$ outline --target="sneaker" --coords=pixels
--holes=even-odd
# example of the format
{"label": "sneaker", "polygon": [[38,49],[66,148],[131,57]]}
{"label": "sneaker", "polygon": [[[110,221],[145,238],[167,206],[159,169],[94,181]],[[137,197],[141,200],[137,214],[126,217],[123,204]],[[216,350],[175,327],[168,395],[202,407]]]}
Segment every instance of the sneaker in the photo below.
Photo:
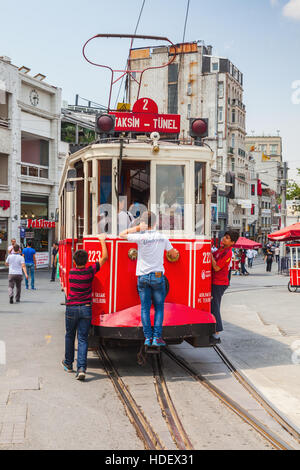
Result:
{"label": "sneaker", "polygon": [[146,338],[144,344],[146,346],[151,346],[152,344],[152,338]]}
{"label": "sneaker", "polygon": [[34,287],[32,288],[30,289],[32,290],[38,290]]}
{"label": "sneaker", "polygon": [[67,364],[66,363],[63,359],[61,363],[63,367],[66,372],[74,372],[73,367]]}
{"label": "sneaker", "polygon": [[10,297],[9,300],[10,304],[13,304],[13,297]]}
{"label": "sneaker", "polygon": [[152,344],[152,346],[156,346],[158,347],[162,346],[166,346],[166,344],[164,340],[160,337],[161,338],[154,338]]}
{"label": "sneaker", "polygon": [[86,380],[85,379],[85,373],[84,368],[83,370],[82,368],[78,370],[76,374],[76,379],[82,381]]}
{"label": "sneaker", "polygon": [[211,335],[209,339],[211,344],[213,345],[221,343],[220,335],[218,335],[214,333],[215,334]]}

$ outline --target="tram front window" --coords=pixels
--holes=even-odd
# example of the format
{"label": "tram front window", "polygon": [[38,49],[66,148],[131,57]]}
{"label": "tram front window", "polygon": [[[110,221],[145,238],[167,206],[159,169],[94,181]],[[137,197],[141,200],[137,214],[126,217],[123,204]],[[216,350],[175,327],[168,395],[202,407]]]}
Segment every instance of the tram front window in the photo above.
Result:
{"label": "tram front window", "polygon": [[149,210],[150,186],[150,162],[132,161],[123,161],[122,165],[119,190],[118,225],[118,234],[131,226],[137,225],[143,212]]}
{"label": "tram front window", "polygon": [[158,218],[159,222],[158,227],[161,230],[184,230],[184,189],[185,169],[185,165],[157,165],[156,170],[156,202],[158,210]]}

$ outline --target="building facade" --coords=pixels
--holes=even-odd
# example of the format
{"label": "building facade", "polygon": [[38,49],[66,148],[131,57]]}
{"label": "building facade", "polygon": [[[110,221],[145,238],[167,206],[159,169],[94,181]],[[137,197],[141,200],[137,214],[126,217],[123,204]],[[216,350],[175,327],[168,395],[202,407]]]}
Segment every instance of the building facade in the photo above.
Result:
{"label": "building facade", "polygon": [[[0,259],[3,264],[11,238],[16,238],[17,242],[25,245],[30,238],[44,265],[49,257],[50,246],[54,240],[55,234],[54,226],[58,204],[58,186],[67,147],[61,147],[60,137],[61,131],[61,90],[43,81],[46,77],[40,73],[33,77],[29,75],[30,70],[26,67],[15,67],[9,58],[3,56],[0,60],[0,165],[1,169],[0,192],[0,227]],[[53,224],[45,223],[49,221]]]}
{"label": "building facade", "polygon": [[[218,210],[217,218],[212,221],[212,236],[221,236],[228,226],[239,230],[242,235],[248,231],[248,219],[251,210],[250,201],[250,189],[251,185],[249,168],[250,164],[245,148],[245,131],[246,110],[243,101],[243,75],[229,59],[213,56],[211,46],[205,46],[202,41],[177,45],[177,55],[174,61],[167,67],[147,70],[143,75],[139,96],[152,98],[157,102],[160,113],[181,114],[181,139],[191,141],[189,134],[190,118],[207,118],[209,123],[208,136],[204,141],[213,150],[215,157],[212,175],[212,184],[213,188],[212,203]],[[142,70],[148,67],[158,67],[169,62],[171,57],[174,53],[174,47],[154,47],[154,48],[132,49],[130,57],[130,70]],[[134,71],[129,80],[129,98],[131,105],[136,101],[138,89],[136,79],[138,74]],[[227,197],[230,188],[226,187],[226,177],[228,173],[235,173],[234,186],[233,197]]]}

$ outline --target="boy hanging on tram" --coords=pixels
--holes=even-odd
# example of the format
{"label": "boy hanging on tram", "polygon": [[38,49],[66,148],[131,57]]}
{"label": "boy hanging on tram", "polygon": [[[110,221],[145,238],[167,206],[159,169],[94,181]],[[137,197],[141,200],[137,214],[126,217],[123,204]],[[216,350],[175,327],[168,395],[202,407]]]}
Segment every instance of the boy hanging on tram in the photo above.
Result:
{"label": "boy hanging on tram", "polygon": [[99,261],[87,267],[88,257],[87,251],[83,250],[77,250],[74,254],[73,258],[76,268],[72,268],[69,273],[69,283],[70,289],[66,304],[66,324],[65,347],[65,358],[62,362],[65,372],[73,372],[74,350],[75,337],[77,331],[78,341],[77,368],[76,379],[81,381],[85,380],[85,376],[87,364],[88,338],[92,317],[92,283],[95,275],[108,259],[108,254],[105,239],[105,235],[99,235],[99,239],[102,249],[102,255]]}

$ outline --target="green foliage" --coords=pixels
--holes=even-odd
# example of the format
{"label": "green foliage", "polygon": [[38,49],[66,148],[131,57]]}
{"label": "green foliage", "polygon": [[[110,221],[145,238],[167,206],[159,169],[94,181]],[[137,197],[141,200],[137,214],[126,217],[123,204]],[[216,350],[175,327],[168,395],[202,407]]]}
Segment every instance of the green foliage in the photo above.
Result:
{"label": "green foliage", "polygon": [[[75,126],[74,124],[66,123],[63,122],[61,126],[61,140],[65,142],[75,144],[76,142],[76,137]],[[95,132],[91,130],[79,127],[78,132],[78,143],[81,144],[88,144],[94,141],[95,139]]]}

